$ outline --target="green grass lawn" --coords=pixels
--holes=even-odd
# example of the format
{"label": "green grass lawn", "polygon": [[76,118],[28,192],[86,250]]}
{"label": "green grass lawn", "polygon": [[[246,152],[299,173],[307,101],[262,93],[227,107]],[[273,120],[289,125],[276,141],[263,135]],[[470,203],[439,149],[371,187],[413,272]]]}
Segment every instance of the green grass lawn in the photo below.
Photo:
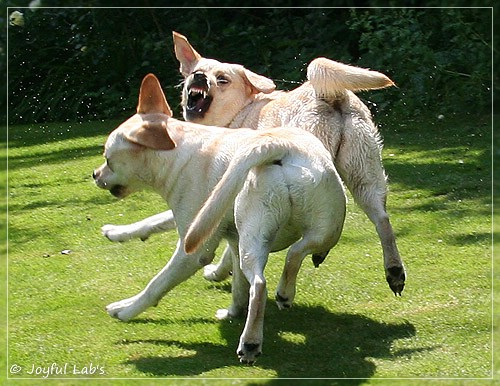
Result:
{"label": "green grass lawn", "polygon": [[95,384],[153,384],[154,378],[172,378],[171,384],[192,384],[193,378],[199,378],[199,384],[226,383],[276,384],[279,378],[326,378],[313,384],[339,384],[339,379],[352,378],[351,384],[396,384],[401,377],[405,384],[420,384],[423,379],[436,384],[455,384],[457,380],[474,379],[471,385],[493,376],[492,360],[491,123],[489,119],[467,116],[440,120],[430,117],[413,121],[381,123],[381,130],[385,139],[384,162],[389,175],[390,191],[388,208],[408,274],[407,284],[401,298],[394,296],[385,281],[379,243],[373,225],[350,199],[344,233],[339,244],[317,270],[307,258],[299,275],[296,302],[291,310],[279,311],[272,299],[283,264],[283,252],[271,256],[266,272],[270,297],[266,312],[263,353],[254,366],[239,365],[235,351],[244,320],[221,322],[214,318],[215,311],[230,303],[230,282],[216,284],[205,281],[200,272],[167,295],[160,304],[127,324],[110,318],[103,308],[109,303],[130,296],[141,290],[172,254],[176,241],[176,233],[156,235],[145,242],[137,240],[121,244],[111,243],[99,234],[104,223],[128,223],[166,209],[166,204],[152,192],[143,192],[120,202],[93,185],[92,170],[101,164],[104,139],[117,123],[51,124],[10,127],[8,145],[8,312],[6,365],[8,384],[34,384],[20,378],[43,378],[42,368],[52,366],[54,384],[73,385],[78,378],[101,378]]}

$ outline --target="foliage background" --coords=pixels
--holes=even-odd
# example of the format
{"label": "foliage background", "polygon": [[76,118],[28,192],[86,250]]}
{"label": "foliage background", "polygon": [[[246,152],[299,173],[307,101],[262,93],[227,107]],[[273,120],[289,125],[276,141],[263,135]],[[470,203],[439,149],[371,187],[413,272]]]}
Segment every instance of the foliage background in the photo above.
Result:
{"label": "foliage background", "polygon": [[[317,344],[331,343],[332,350],[321,352],[337,369],[354,375],[379,376],[457,374],[482,376],[488,372],[490,313],[489,255],[490,227],[489,119],[492,79],[492,9],[450,8],[386,8],[158,9],[60,8],[27,10],[30,0],[0,1],[11,8],[0,17],[0,64],[5,81],[0,82],[0,113],[4,115],[9,87],[9,128],[10,270],[10,360],[48,362],[70,359],[84,364],[90,358],[105,358],[116,375],[162,376],[178,364],[173,373],[245,376],[293,375],[295,363],[310,363],[315,374],[332,375],[318,365]],[[149,210],[151,214],[162,204],[147,196],[116,203],[93,187],[90,172],[99,162],[105,132],[134,109],[140,78],[149,71],[157,73],[177,114],[180,77],[172,50],[171,29],[185,34],[201,53],[226,61],[235,61],[274,79],[280,88],[293,88],[304,79],[307,62],[320,55],[386,72],[400,87],[360,94],[377,111],[377,120],[393,124],[384,125],[386,166],[391,178],[391,212],[405,260],[411,268],[411,283],[404,298],[389,302],[378,260],[371,258],[380,253],[371,223],[353,205],[341,259],[331,259],[333,272],[319,297],[313,298],[285,323],[290,332],[302,332],[312,314],[316,322],[328,321],[328,326],[312,329],[311,354],[304,354],[301,341],[294,345],[276,345],[275,355],[266,347],[268,365],[249,368],[225,365],[241,328],[222,326],[198,317],[200,308],[208,315],[229,296],[224,286],[215,288],[217,295],[206,296],[207,283],[194,280],[169,299],[168,306],[159,307],[137,322],[125,325],[110,322],[102,309],[107,300],[140,290],[163,260],[157,258],[173,249],[161,239],[115,246],[97,236],[102,223],[123,221],[122,212],[140,219]],[[164,6],[164,1],[42,1],[43,7]],[[399,339],[386,351],[395,331],[380,330],[378,326],[396,326],[409,318],[419,333]],[[335,6],[418,6],[419,1],[346,1],[336,1]],[[24,27],[7,26],[9,13],[17,9],[25,15]],[[240,6],[234,1],[223,2],[190,0],[190,6]],[[283,331],[282,320],[269,315],[270,331]],[[301,283],[301,291],[317,291],[317,282]],[[275,361],[285,346],[291,362]],[[203,354],[191,360],[183,351],[195,349]],[[274,1],[273,6],[293,7],[294,1]],[[5,352],[0,352],[0,367],[7,369]],[[58,251],[69,247],[73,251],[69,258]],[[440,6],[442,2],[428,1],[425,6]],[[317,311],[316,301],[330,308]],[[466,6],[485,5],[480,1],[471,1]],[[445,114],[447,119],[437,121],[436,114]],[[371,322],[361,327],[351,321]],[[495,344],[500,335],[495,322]],[[174,321],[166,316],[173,307]],[[446,6],[464,5],[452,0]],[[6,247],[0,245],[0,254],[5,255]],[[0,277],[7,277],[2,264]],[[354,312],[364,317],[348,318]],[[57,384],[75,384],[72,379]],[[328,1],[314,5],[332,6]],[[306,270],[300,278],[313,275]],[[124,342],[125,331],[132,339]],[[496,306],[493,320],[499,320]],[[375,280],[365,280],[374,272]],[[189,296],[190,307],[183,306]]]}
{"label": "foliage background", "polygon": [[[8,34],[8,51],[2,50],[1,55],[5,57],[7,51],[9,123],[60,121],[81,121],[126,117],[135,104],[139,82],[146,73],[154,71],[160,78],[172,107],[178,108],[181,78],[177,71],[178,64],[173,53],[171,31],[175,30],[184,34],[201,54],[225,61],[242,63],[254,71],[274,79],[280,89],[290,89],[305,80],[305,69],[311,60],[319,56],[374,69],[385,73],[395,81],[399,88],[369,93],[369,105],[380,113],[388,110],[406,116],[418,116],[429,111],[436,114],[490,113],[492,98],[492,8],[349,8],[353,1],[341,1],[336,3],[346,8],[40,8],[14,8],[29,6],[30,0],[7,0],[9,14],[17,9],[24,14],[25,24],[1,29],[3,34]],[[44,7],[70,6],[102,7],[111,5],[109,1],[92,0],[78,1],[41,0]],[[164,6],[163,1],[121,1],[119,6],[149,7]],[[375,6],[382,2],[372,1],[355,4]],[[3,28],[8,24],[8,14],[0,20]],[[290,6],[294,2],[278,1],[276,5]],[[6,104],[6,93],[2,91],[0,103]],[[226,6],[241,5],[231,1],[225,1]],[[441,2],[431,1],[425,5],[436,6]],[[220,5],[208,0],[205,5]],[[485,5],[476,1],[467,5]]]}

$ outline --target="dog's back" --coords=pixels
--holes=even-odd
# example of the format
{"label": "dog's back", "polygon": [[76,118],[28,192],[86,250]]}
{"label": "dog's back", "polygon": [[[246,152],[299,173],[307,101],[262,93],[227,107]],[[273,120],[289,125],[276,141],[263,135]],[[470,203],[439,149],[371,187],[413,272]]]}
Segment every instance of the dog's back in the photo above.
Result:
{"label": "dog's back", "polygon": [[[272,241],[269,246],[271,251],[280,251],[291,245],[306,234],[317,236],[318,240],[315,250],[310,250],[311,254],[328,252],[337,242],[340,236],[345,214],[345,195],[339,178],[332,164],[323,162],[324,158],[311,159],[304,153],[288,155],[274,164],[252,169],[247,178],[244,186],[236,200],[237,214],[236,221],[241,224],[245,223],[246,229],[259,229],[263,239]],[[245,217],[244,213],[256,213],[251,218]],[[316,149],[310,148],[311,155]],[[267,228],[261,225],[268,224]]]}
{"label": "dog's back", "polygon": [[[378,72],[346,65],[323,58],[317,58],[308,65],[308,80],[300,86],[290,91],[276,91],[268,94],[262,93],[256,94],[254,100],[241,109],[230,124],[231,128],[249,127],[256,129],[263,129],[273,127],[298,127],[311,133],[320,139],[335,160],[343,145],[354,143],[366,143],[366,138],[370,138],[370,143],[378,146],[380,142],[378,130],[373,123],[370,111],[353,91],[388,87],[394,84],[387,76]],[[344,141],[344,135],[349,135],[349,141]]]}
{"label": "dog's back", "polygon": [[322,252],[332,247],[339,238],[345,214],[345,197],[343,187],[329,154],[317,138],[302,130],[293,128],[279,129],[257,131],[249,144],[238,149],[223,176],[192,223],[186,237],[185,246],[187,253],[196,250],[201,244],[217,227],[228,209],[236,202],[235,217],[244,216],[244,223],[254,222],[257,229],[264,230],[262,224],[277,233],[268,237],[276,241],[272,246],[271,250],[280,250],[287,247],[301,236],[306,229],[323,226],[331,229],[330,245]]}

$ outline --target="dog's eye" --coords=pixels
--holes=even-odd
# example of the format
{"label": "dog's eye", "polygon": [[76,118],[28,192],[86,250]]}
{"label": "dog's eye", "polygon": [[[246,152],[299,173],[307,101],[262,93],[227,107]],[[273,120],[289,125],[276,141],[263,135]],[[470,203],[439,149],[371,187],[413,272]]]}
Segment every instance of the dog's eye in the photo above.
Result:
{"label": "dog's eye", "polygon": [[220,75],[215,79],[217,79],[217,83],[218,85],[222,85],[229,84],[230,82],[230,80],[224,76]]}

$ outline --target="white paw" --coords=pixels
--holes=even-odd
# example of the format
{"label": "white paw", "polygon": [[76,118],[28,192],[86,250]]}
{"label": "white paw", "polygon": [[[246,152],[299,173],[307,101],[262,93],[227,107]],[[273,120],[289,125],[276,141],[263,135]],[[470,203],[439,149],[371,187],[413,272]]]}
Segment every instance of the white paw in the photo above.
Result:
{"label": "white paw", "polygon": [[127,230],[127,226],[118,226],[109,224],[105,224],[101,229],[102,234],[111,241],[116,242],[124,242],[129,240],[135,237]]}
{"label": "white paw", "polygon": [[138,306],[139,300],[135,297],[126,299],[112,303],[106,306],[106,310],[109,315],[122,321],[128,321],[143,311],[142,307]]}
{"label": "white paw", "polygon": [[111,241],[116,242],[124,242],[128,241],[132,239],[140,239],[144,242],[150,235],[146,229],[138,229],[132,225],[117,225],[105,224],[101,229],[102,234],[106,237]]}
{"label": "white paw", "polygon": [[210,281],[219,282],[224,280],[229,276],[229,272],[219,272],[220,265],[210,264],[204,267],[204,271],[203,276],[206,280]]}
{"label": "white paw", "polygon": [[247,307],[236,306],[232,303],[229,308],[225,309],[221,309],[217,310],[216,315],[215,315],[218,320],[223,320],[235,318],[238,318],[247,314]]}
{"label": "white paw", "polygon": [[281,293],[277,291],[276,295],[275,293],[275,298],[277,306],[278,306],[279,310],[288,309],[292,307],[293,301],[293,297],[283,296],[279,294]]}
{"label": "white paw", "polygon": [[237,349],[237,354],[241,363],[246,364],[250,364],[250,365],[255,363],[257,357],[259,357],[262,353],[262,343],[261,339],[260,341],[250,342],[246,342],[244,343],[240,341],[240,343]]}
{"label": "white paw", "polygon": [[203,276],[206,280],[213,281],[218,281],[217,278],[217,274],[216,269],[217,271],[217,265],[211,264],[204,266],[204,271]]}
{"label": "white paw", "polygon": [[217,282],[221,281],[225,279],[225,277],[220,277],[219,273],[217,272],[218,266],[218,265],[213,264],[209,264],[204,267],[204,271],[203,276],[206,280],[211,281]]}
{"label": "white paw", "polygon": [[218,320],[223,320],[230,319],[230,317],[231,317],[228,309],[218,309],[215,316]]}

